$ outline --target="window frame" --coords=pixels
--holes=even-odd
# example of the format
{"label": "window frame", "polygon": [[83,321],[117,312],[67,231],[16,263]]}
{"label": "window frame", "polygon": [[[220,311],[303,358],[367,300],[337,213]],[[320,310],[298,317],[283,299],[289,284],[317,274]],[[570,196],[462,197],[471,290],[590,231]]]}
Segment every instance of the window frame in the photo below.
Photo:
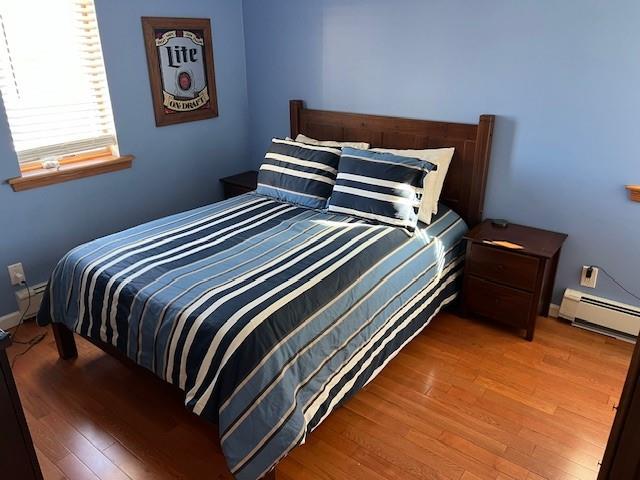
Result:
{"label": "window frame", "polygon": [[[15,99],[5,100],[4,106],[20,176],[11,178],[6,181],[15,191],[20,191],[119,170],[132,167],[133,155],[119,155],[117,135],[105,63],[99,31],[98,19],[95,10],[95,0],[82,0],[77,7],[83,16],[91,13],[92,18],[88,20],[81,18],[79,22],[90,23],[93,35],[97,36],[97,40],[91,36],[88,45],[99,48],[99,53],[94,55],[101,61],[99,74],[104,76],[96,92],[102,91],[103,99],[108,117],[106,124],[111,128],[104,130],[104,136],[89,136],[75,140],[71,140],[18,151],[15,148],[14,131],[7,110],[7,101],[11,105]],[[53,154],[58,164],[52,168],[44,168],[44,161],[48,158],[47,150],[60,150],[59,155]],[[42,149],[41,158],[30,160],[21,159],[23,152],[31,152],[36,155]],[[76,143],[79,149],[76,153],[67,150]],[[9,57],[8,61],[11,62],[11,50],[7,50]],[[45,102],[41,108],[49,107]],[[112,137],[114,142],[110,142],[108,137]],[[10,62],[8,67],[14,68]],[[19,108],[15,111],[20,114]]]}

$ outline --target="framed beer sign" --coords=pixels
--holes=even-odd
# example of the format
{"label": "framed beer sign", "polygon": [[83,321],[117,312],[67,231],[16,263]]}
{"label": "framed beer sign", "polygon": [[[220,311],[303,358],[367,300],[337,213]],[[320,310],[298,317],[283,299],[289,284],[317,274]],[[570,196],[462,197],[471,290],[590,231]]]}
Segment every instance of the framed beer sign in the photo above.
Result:
{"label": "framed beer sign", "polygon": [[142,17],[142,22],[155,115],[156,125],[160,126],[204,119],[218,116],[217,98],[215,82],[211,28],[209,19]]}

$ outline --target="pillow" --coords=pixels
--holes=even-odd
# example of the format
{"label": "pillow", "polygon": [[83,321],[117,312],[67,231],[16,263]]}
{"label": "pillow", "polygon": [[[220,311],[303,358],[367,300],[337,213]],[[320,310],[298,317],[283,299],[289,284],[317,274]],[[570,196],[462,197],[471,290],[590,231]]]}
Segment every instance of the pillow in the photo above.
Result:
{"label": "pillow", "polygon": [[436,167],[432,164],[416,158],[411,158],[345,147],[342,151],[337,178],[329,204],[329,212],[346,214],[376,221],[380,223],[407,228],[411,231],[415,229],[418,219],[417,215],[425,175]]}
{"label": "pillow", "polygon": [[358,149],[367,150],[371,146],[367,143],[361,142],[348,142],[326,141],[320,141],[306,136],[301,134],[298,134],[295,141],[311,145],[323,146],[339,148],[346,147],[350,147]]}
{"label": "pillow", "polygon": [[419,220],[430,225],[432,214],[438,213],[438,202],[441,195],[444,183],[455,149],[453,148],[428,149],[424,150],[404,150],[382,149],[375,148],[371,151],[390,153],[396,155],[421,159],[437,166],[437,171],[425,177],[424,192],[419,211]]}
{"label": "pillow", "polygon": [[274,138],[271,147],[260,168],[258,179],[257,193],[269,196],[278,200],[301,205],[311,208],[324,209],[331,194],[336,177],[341,151],[337,149],[325,147],[307,145],[302,143]]}

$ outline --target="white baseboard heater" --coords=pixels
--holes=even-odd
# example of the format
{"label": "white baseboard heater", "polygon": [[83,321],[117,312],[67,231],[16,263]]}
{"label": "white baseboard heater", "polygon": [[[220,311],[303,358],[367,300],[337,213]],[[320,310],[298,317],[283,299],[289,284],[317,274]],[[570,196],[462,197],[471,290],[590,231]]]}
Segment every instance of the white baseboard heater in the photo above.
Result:
{"label": "white baseboard heater", "polygon": [[583,293],[572,289],[566,289],[559,312],[559,317],[570,320],[574,326],[600,333],[624,340],[634,342],[637,338],[640,331],[640,308]]}
{"label": "white baseboard heater", "polygon": [[[26,287],[15,292],[17,302],[18,304],[20,317],[24,316],[25,320],[34,317],[38,312],[47,284],[46,282],[29,287],[29,292]],[[28,299],[30,294],[30,300]]]}

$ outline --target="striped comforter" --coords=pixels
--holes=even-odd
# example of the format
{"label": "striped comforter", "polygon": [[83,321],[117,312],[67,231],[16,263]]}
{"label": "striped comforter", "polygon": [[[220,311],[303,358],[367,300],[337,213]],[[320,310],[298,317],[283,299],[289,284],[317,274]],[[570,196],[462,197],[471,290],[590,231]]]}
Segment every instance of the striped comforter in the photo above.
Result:
{"label": "striped comforter", "polygon": [[67,254],[54,269],[38,318],[39,323],[60,322],[81,334],[113,345],[133,360],[184,391],[187,408],[219,425],[220,442],[231,471],[237,479],[257,479],[267,472],[333,410],[374,377],[405,343],[418,334],[442,306],[456,297],[462,252],[461,238],[467,226],[454,212],[444,207],[428,228],[419,229],[412,235],[402,228],[376,225],[347,216],[322,212],[277,201],[252,193],[156,221],[79,246]]}

